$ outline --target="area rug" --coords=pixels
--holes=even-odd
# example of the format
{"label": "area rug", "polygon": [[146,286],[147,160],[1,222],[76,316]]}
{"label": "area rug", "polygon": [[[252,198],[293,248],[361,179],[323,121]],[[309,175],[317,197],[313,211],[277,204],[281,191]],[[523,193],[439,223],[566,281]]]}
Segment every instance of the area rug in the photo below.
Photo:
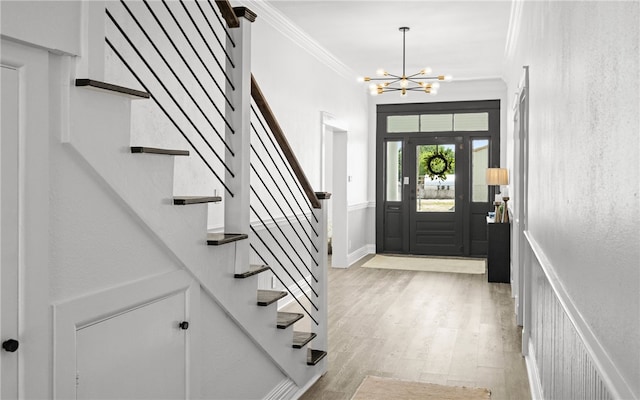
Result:
{"label": "area rug", "polygon": [[387,269],[434,272],[466,273],[469,274],[484,274],[486,267],[486,259],[454,258],[442,258],[415,256],[393,256],[376,254],[376,256],[361,266],[367,268]]}
{"label": "area rug", "polygon": [[366,376],[354,395],[350,400],[486,400],[491,398],[491,392],[485,388],[475,388],[455,386],[448,386],[419,382],[404,381],[395,379],[370,376]]}

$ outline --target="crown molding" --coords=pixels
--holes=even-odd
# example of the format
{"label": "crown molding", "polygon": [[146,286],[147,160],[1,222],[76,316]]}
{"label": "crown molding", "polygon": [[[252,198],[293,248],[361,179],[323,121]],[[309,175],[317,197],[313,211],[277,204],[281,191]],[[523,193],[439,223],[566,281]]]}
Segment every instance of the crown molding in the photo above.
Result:
{"label": "crown molding", "polygon": [[342,62],[278,10],[267,1],[261,0],[241,0],[239,3],[255,12],[258,16],[258,20],[263,20],[286,37],[298,45],[322,63],[344,78],[354,80],[358,74]]}

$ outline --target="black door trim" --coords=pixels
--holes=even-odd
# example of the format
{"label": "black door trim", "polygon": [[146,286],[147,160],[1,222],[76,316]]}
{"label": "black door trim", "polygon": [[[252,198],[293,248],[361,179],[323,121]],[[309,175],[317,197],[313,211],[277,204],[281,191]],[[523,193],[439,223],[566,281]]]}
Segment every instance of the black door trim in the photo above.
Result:
{"label": "black door trim", "polygon": [[[385,212],[384,208],[385,166],[384,150],[385,142],[394,140],[403,142],[403,148],[406,148],[407,142],[413,139],[424,138],[463,137],[463,142],[467,152],[471,151],[471,140],[476,139],[482,139],[486,138],[490,140],[489,157],[489,166],[498,167],[500,163],[500,100],[483,100],[479,101],[463,101],[428,103],[386,104],[377,106],[376,125],[376,253],[390,252],[384,245]],[[419,113],[423,114],[447,112],[489,112],[489,131],[412,132],[408,133],[387,133],[386,124],[386,117],[392,115],[407,115]],[[477,238],[477,234],[482,235],[479,225],[482,216],[492,209],[491,203],[472,203],[470,196],[470,190],[465,189],[465,197],[462,217],[464,226],[463,233],[463,255],[470,256],[486,256],[486,231],[483,236]],[[402,209],[403,215],[402,220],[407,223],[404,230],[408,233],[408,210]],[[494,187],[489,187],[489,200],[494,197]],[[403,247],[404,253],[408,252],[408,245]],[[467,162],[467,168],[471,168],[471,163]],[[404,238],[404,242],[408,242],[408,238]],[[472,232],[476,236],[472,238]]]}

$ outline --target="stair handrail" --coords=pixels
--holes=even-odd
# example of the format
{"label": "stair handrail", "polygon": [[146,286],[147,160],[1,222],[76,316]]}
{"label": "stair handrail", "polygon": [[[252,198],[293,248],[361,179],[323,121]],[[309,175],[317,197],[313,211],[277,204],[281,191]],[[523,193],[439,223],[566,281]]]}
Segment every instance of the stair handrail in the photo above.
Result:
{"label": "stair handrail", "polygon": [[308,180],[289,143],[272,110],[258,84],[253,74],[251,76],[251,93],[252,97],[263,116],[265,121],[271,130],[274,137],[281,149],[303,189],[307,197],[313,208],[320,209],[321,204],[316,194]]}
{"label": "stair handrail", "polygon": [[227,24],[229,28],[236,28],[240,26],[239,21],[233,9],[233,8],[228,0],[215,0],[216,4]]}

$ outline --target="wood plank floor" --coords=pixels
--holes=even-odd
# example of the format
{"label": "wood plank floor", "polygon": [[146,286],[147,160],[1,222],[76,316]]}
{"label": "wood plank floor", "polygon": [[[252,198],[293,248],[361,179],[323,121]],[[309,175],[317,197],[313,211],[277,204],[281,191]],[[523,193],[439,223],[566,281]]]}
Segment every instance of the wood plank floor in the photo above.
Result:
{"label": "wood plank floor", "polygon": [[[520,352],[521,340],[515,319],[509,284],[488,283],[485,275],[404,271],[359,268],[367,258],[347,270],[329,269],[329,329],[328,372],[302,396],[302,400],[322,399],[349,400],[366,375],[370,375],[449,385],[484,387],[492,391],[492,400],[509,399],[530,399],[529,385],[524,360]],[[286,311],[296,310],[292,305]]]}

